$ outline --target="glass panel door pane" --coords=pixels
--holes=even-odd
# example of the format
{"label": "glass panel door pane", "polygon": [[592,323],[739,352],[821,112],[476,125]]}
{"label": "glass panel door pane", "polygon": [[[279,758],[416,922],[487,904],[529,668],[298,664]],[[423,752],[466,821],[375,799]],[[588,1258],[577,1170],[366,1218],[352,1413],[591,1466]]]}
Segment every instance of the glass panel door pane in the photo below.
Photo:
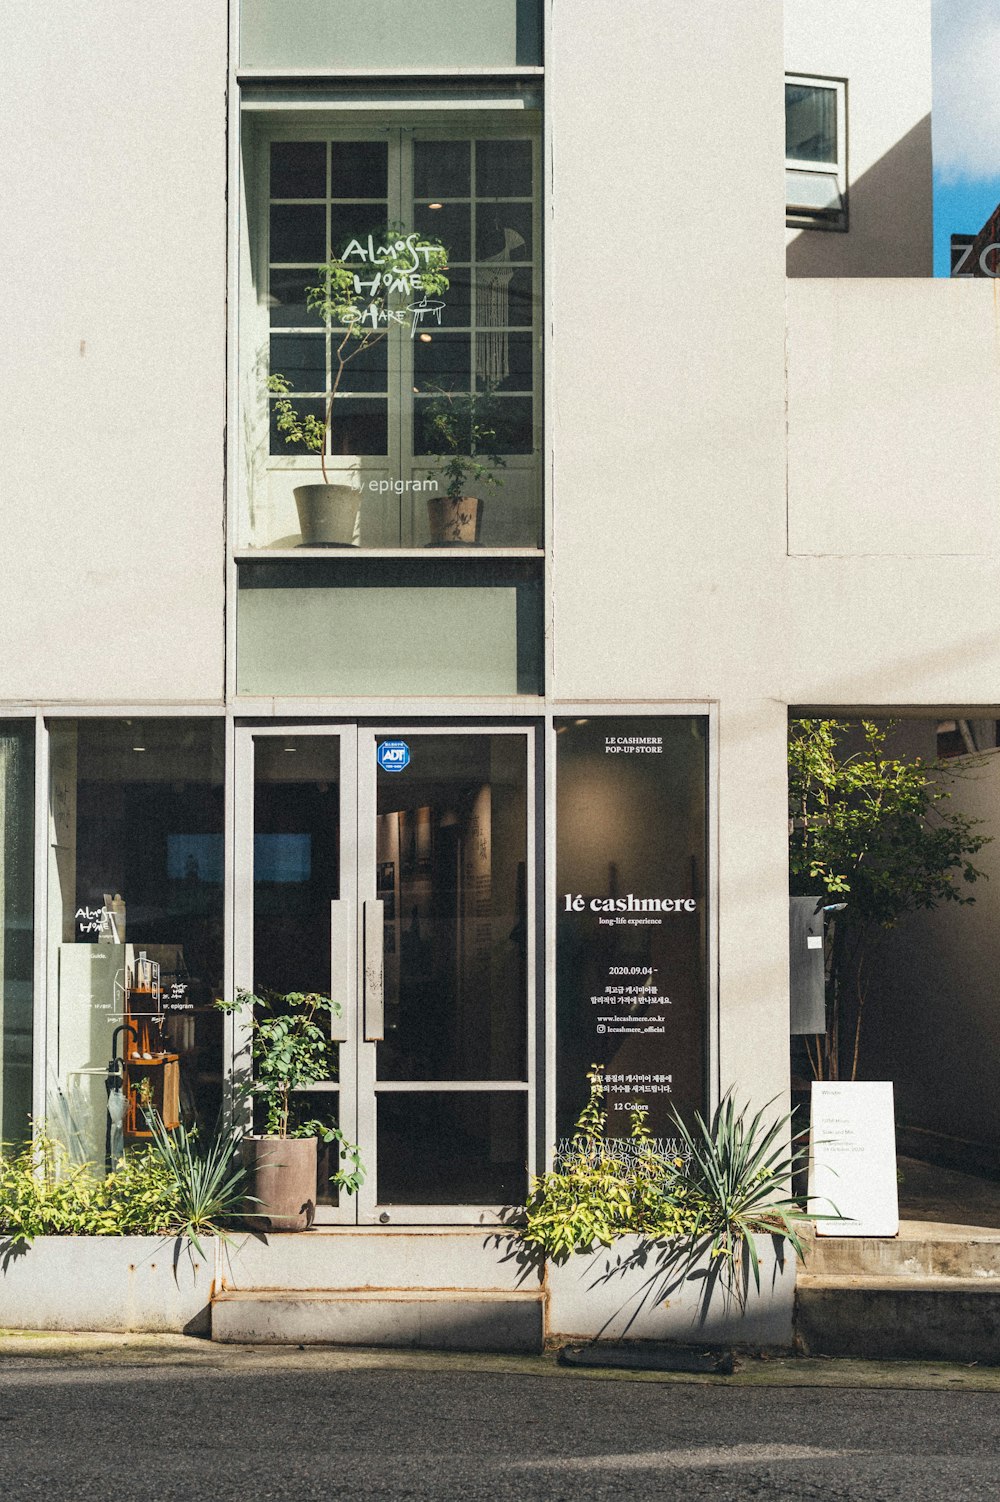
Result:
{"label": "glass panel door pane", "polygon": [[[253,986],[256,994],[296,992],[334,994],[347,1013],[348,1006],[331,972],[331,904],[341,898],[341,743],[338,735],[313,736],[294,732],[280,735],[261,735],[254,738],[253,906]],[[318,1088],[295,1093],[290,1111],[292,1127],[308,1122],[339,1127],[345,1107],[338,1089],[344,1050],[331,1044],[328,1078]],[[316,1205],[336,1208],[342,1201],[330,1178],[341,1167],[338,1146],[319,1143]],[[255,1112],[255,1131],[266,1130],[263,1110]]]}
{"label": "glass panel door pane", "polygon": [[374,871],[362,878],[381,904],[384,1022],[382,1040],[365,1044],[359,1064],[359,1111],[364,1119],[374,1173],[362,1193],[361,1218],[409,1222],[482,1219],[482,1210],[522,1200],[528,1183],[528,1004],[531,955],[529,912],[531,846],[528,818],[528,737],[522,733],[472,732],[381,735],[374,740],[375,777],[361,821]]}
{"label": "glass panel door pane", "polygon": [[376,856],[378,896],[384,904],[385,1042],[377,1045],[377,1078],[389,1081],[525,1080],[526,1076],[527,892],[526,742],[521,735],[417,735],[406,739],[410,759],[400,772],[377,768]]}
{"label": "glass panel door pane", "polygon": [[17,1143],[28,1137],[31,1109],[32,1063],[33,946],[34,932],[33,896],[34,770],[34,720],[0,720],[0,1142]]}
{"label": "glass panel door pane", "polygon": [[505,1205],[523,1202],[526,1191],[526,1093],[509,1092],[422,1092],[380,1093],[377,1112],[378,1150],[378,1191],[380,1204],[445,1205]]}
{"label": "glass panel door pane", "polygon": [[340,745],[338,737],[293,735],[260,737],[255,740],[254,783],[254,988],[283,992],[296,991],[329,993],[331,980],[330,935],[330,903],[340,897]]}

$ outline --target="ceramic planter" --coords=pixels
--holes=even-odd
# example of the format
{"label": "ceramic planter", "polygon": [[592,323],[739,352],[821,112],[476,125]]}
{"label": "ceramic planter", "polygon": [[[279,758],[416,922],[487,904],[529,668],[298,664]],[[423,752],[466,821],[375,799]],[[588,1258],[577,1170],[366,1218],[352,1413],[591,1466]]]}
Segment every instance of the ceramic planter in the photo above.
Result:
{"label": "ceramic planter", "polygon": [[313,1137],[303,1138],[252,1137],[243,1140],[241,1149],[244,1167],[249,1171],[254,1200],[247,1203],[252,1226],[264,1232],[286,1232],[306,1230],[315,1218],[317,1173],[317,1140]]}
{"label": "ceramic planter", "polygon": [[361,489],[354,484],[310,484],[294,487],[294,493],[303,545],[315,547],[360,546],[360,515]]}
{"label": "ceramic planter", "polygon": [[427,497],[430,546],[470,546],[478,543],[483,511],[483,502],[475,496],[452,497],[439,495]]}

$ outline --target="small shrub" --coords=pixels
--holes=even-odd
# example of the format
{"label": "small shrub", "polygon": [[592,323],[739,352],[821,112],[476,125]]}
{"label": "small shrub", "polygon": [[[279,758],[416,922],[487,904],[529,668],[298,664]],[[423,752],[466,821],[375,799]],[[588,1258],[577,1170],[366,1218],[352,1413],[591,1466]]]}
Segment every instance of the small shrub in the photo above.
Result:
{"label": "small shrub", "polygon": [[135,1149],[123,1157],[111,1172],[98,1177],[90,1165],[74,1163],[64,1145],[43,1133],[33,1143],[8,1156],[0,1155],[0,1237],[16,1245],[28,1245],[38,1235],[115,1235],[168,1233],[178,1222],[177,1182],[153,1148]]}
{"label": "small shrub", "polygon": [[148,1146],[129,1148],[110,1173],[97,1173],[91,1165],[74,1163],[63,1144],[42,1132],[33,1143],[8,1155],[0,1154],[0,1241],[27,1246],[39,1235],[116,1236],[125,1235],[186,1235],[201,1251],[198,1235],[221,1234],[225,1219],[239,1210],[247,1184],[244,1171],[233,1163],[233,1143],[226,1137],[211,1137],[202,1145],[183,1127],[168,1133],[156,1116],[149,1117],[155,1140]]}
{"label": "small shrub", "polygon": [[557,1169],[533,1179],[525,1209],[526,1221],[521,1238],[557,1262],[567,1259],[573,1251],[589,1251],[596,1243],[608,1247],[617,1237],[635,1232],[653,1240],[683,1236],[693,1231],[696,1212],[677,1176],[682,1160],[666,1158],[658,1149],[645,1124],[645,1112],[632,1112],[628,1143],[606,1138],[606,1113],[603,1108],[604,1088],[602,1067],[594,1065],[588,1075],[591,1095],[576,1124],[569,1150],[563,1154]]}

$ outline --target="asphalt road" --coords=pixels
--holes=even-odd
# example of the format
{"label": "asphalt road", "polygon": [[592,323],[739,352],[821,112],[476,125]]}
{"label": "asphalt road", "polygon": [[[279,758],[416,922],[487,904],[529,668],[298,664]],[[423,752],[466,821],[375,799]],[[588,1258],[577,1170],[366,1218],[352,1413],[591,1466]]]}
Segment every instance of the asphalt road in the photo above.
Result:
{"label": "asphalt road", "polygon": [[951,1502],[1000,1496],[1000,1392],[709,1385],[684,1381],[610,1380],[537,1369],[492,1369],[459,1358],[431,1363],[351,1353],[304,1353],[299,1361],[258,1352],[228,1352],[189,1362],[126,1353],[0,1359],[0,1498],[82,1502],[267,1502],[271,1499],[462,1499],[518,1502],[664,1499],[848,1499]]}

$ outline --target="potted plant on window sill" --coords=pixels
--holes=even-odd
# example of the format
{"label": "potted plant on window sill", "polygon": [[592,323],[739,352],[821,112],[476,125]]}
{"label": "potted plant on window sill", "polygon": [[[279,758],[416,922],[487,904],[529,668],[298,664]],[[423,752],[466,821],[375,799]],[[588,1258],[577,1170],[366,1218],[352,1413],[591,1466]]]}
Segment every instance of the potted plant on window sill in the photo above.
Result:
{"label": "potted plant on window sill", "polygon": [[506,461],[497,451],[498,443],[493,418],[494,403],[491,389],[461,395],[438,388],[438,393],[428,412],[428,438],[440,468],[426,472],[429,479],[447,481],[444,494],[428,495],[429,546],[474,546],[479,542],[484,506],[483,497],[470,493],[472,487],[500,486],[504,483],[496,471],[506,467]]}
{"label": "potted plant on window sill", "polygon": [[334,426],[335,404],[347,367],[363,353],[386,339],[392,324],[410,325],[411,335],[420,319],[420,309],[448,289],[447,253],[441,244],[394,225],[379,239],[351,240],[340,257],[334,257],[316,269],[317,283],[306,289],[306,305],[331,334],[331,380],[324,397],[323,417],[295,409],[290,380],[278,371],[269,374],[267,385],[274,402],[276,425],[286,443],[320,456],[322,483],[295,486],[294,493],[303,546],[359,546],[361,487],[352,473],[349,482],[331,480],[327,464],[329,437]]}
{"label": "potted plant on window sill", "polygon": [[315,1220],[318,1140],[338,1143],[340,1160],[348,1165],[333,1175],[330,1181],[349,1194],[355,1192],[365,1178],[357,1147],[348,1141],[337,1126],[314,1119],[295,1120],[292,1093],[336,1075],[336,1046],[330,1038],[330,1019],[340,1015],[340,1004],[319,993],[253,993],[242,991],[234,1002],[217,1001],[220,1011],[245,1013],[250,1034],[249,1048],[252,1071],[235,1087],[235,1107],[263,1113],[264,1132],[242,1138],[242,1161],[251,1179],[248,1217],[265,1232],[306,1230]]}

